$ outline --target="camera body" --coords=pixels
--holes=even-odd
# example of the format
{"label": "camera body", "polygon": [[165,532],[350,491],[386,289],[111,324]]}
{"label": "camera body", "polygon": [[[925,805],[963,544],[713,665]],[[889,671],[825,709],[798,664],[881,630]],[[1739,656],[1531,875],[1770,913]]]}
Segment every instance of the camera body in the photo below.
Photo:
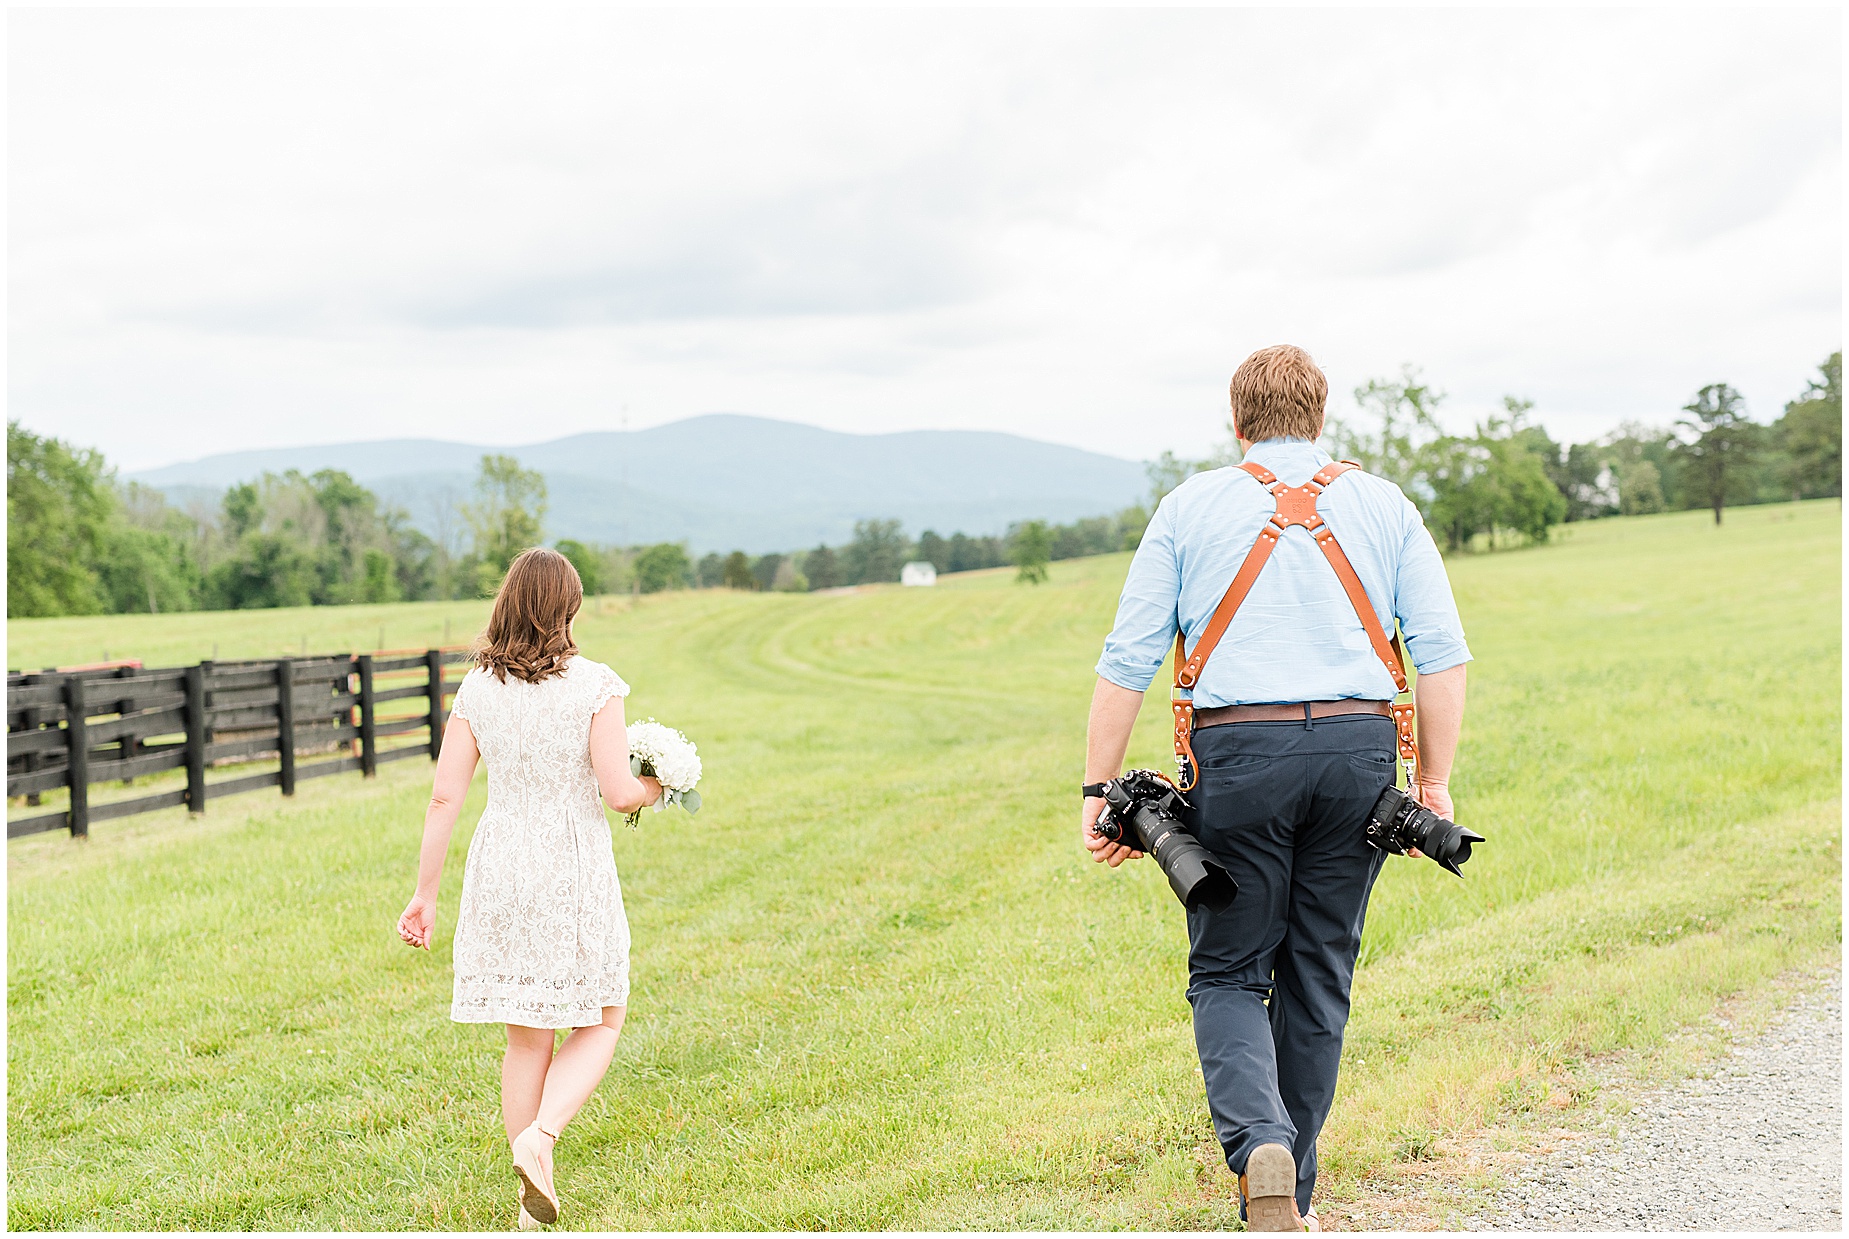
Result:
{"label": "camera body", "polygon": [[1459,866],[1470,858],[1472,845],[1485,842],[1484,837],[1441,816],[1423,806],[1405,790],[1389,784],[1369,812],[1366,827],[1368,843],[1383,851],[1400,856],[1415,849],[1461,878]]}
{"label": "camera body", "polygon": [[1193,810],[1173,784],[1155,771],[1138,769],[1126,773],[1102,785],[1106,807],[1095,824],[1098,835],[1150,855],[1162,869],[1176,895],[1190,911],[1202,906],[1221,913],[1230,906],[1239,888],[1227,869],[1188,831],[1183,818]]}

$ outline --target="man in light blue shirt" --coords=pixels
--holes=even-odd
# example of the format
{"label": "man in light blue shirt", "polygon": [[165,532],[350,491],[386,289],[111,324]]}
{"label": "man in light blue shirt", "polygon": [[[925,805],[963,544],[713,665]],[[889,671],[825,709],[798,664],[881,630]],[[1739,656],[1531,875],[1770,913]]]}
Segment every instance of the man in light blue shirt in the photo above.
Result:
{"label": "man in light blue shirt", "polygon": [[[1195,475],[1162,500],[1135,555],[1101,659],[1089,723],[1082,839],[1095,858],[1113,867],[1140,854],[1098,835],[1096,786],[1120,773],[1138,707],[1180,631],[1191,659],[1256,542],[1273,538],[1269,554],[1192,685],[1195,835],[1232,874],[1240,889],[1230,908],[1190,908],[1190,1000],[1211,1113],[1230,1168],[1239,1176],[1248,1229],[1295,1229],[1314,1217],[1315,1142],[1334,1094],[1352,975],[1369,894],[1385,855],[1365,842],[1365,814],[1394,778],[1396,677],[1386,645],[1397,627],[1419,676],[1415,693],[1421,761],[1414,793],[1427,808],[1454,818],[1447,783],[1461,723],[1468,650],[1441,558],[1414,505],[1389,481],[1355,470],[1343,473],[1313,442],[1323,431],[1327,381],[1303,350],[1281,345],[1252,354],[1232,379],[1232,415],[1248,464]],[[1271,518],[1313,492],[1314,514],[1304,526],[1280,529]],[[1346,590],[1335,562],[1344,556],[1359,584]],[[1275,495],[1256,472],[1301,493]],[[1358,609],[1362,592],[1376,625],[1372,636]],[[1331,533],[1339,551],[1318,544]]]}
{"label": "man in light blue shirt", "polygon": [[[1349,699],[1387,700],[1396,695],[1391,675],[1374,651],[1338,579],[1308,532],[1281,537],[1261,578],[1240,608],[1192,693],[1196,707]],[[1190,651],[1275,508],[1272,496],[1241,469],[1229,467],[1194,475],[1161,501],[1132,562],[1113,627],[1095,670],[1104,680],[1139,694],[1147,689],[1173,646],[1178,622]],[[1360,577],[1387,633],[1397,617],[1411,659],[1423,676],[1451,669],[1470,659],[1440,554],[1415,507],[1390,481],[1358,472],[1330,486],[1317,507]],[[1279,437],[1252,444],[1244,459],[1262,465],[1289,485],[1300,485],[1332,458],[1305,438]]]}

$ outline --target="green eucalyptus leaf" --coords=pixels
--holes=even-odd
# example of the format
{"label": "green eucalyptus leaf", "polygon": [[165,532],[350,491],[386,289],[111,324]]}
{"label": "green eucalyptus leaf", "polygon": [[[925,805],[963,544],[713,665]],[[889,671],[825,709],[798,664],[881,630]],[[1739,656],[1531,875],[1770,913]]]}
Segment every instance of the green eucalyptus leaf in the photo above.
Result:
{"label": "green eucalyptus leaf", "polygon": [[701,798],[697,790],[690,789],[680,794],[680,801],[683,808],[690,814],[696,813],[701,805]]}
{"label": "green eucalyptus leaf", "polygon": [[637,756],[631,753],[630,758],[630,764],[632,776],[639,776],[642,774],[643,766],[642,760]]}

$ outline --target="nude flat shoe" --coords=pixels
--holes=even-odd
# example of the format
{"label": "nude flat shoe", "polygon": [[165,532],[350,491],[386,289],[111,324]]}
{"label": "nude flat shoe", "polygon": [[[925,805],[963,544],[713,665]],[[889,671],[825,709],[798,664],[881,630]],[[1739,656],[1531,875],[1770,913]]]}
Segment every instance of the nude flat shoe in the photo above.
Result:
{"label": "nude flat shoe", "polygon": [[1240,1188],[1245,1198],[1247,1230],[1255,1232],[1305,1231],[1305,1220],[1299,1215],[1295,1201],[1297,1176],[1294,1158],[1289,1149],[1281,1144],[1272,1143],[1260,1146],[1249,1155],[1245,1174],[1239,1176]]}
{"label": "nude flat shoe", "polygon": [[545,1173],[541,1161],[530,1137],[535,1132],[556,1141],[557,1133],[545,1131],[536,1121],[518,1135],[512,1143],[514,1170],[520,1181],[522,1212],[540,1224],[549,1225],[557,1222],[559,1202]]}

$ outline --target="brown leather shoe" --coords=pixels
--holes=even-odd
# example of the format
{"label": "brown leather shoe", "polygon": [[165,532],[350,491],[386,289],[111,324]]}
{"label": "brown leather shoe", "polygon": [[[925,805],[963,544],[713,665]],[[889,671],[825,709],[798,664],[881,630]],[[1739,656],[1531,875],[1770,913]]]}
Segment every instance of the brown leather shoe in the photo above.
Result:
{"label": "brown leather shoe", "polygon": [[1246,1229],[1255,1232],[1303,1232],[1305,1224],[1297,1209],[1295,1198],[1297,1173],[1293,1155],[1284,1145],[1273,1143],[1260,1146],[1250,1154],[1245,1173],[1239,1176],[1240,1188],[1246,1204]]}

